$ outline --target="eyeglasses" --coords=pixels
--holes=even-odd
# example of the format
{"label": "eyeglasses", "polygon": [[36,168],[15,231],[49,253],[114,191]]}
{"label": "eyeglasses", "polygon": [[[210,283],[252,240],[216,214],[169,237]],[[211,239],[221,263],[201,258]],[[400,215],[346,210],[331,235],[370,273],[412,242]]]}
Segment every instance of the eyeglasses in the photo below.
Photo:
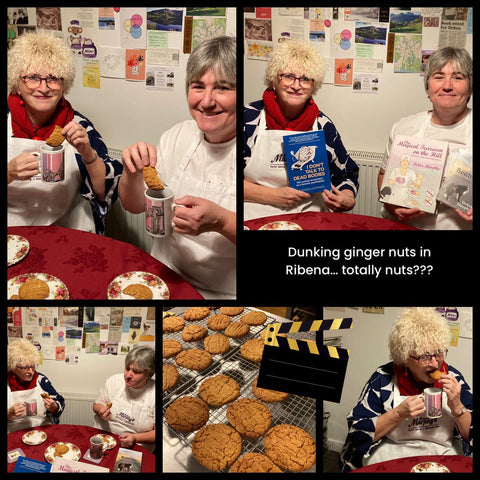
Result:
{"label": "eyeglasses", "polygon": [[295,75],[291,74],[279,74],[278,76],[280,77],[280,81],[283,85],[287,87],[292,86],[295,82],[297,79],[299,82],[299,84],[301,88],[310,88],[315,80],[303,76],[301,77],[296,77]]}
{"label": "eyeglasses", "polygon": [[432,358],[435,358],[437,362],[439,362],[443,361],[447,354],[448,350],[444,351],[438,351],[433,354],[424,354],[420,356],[416,357],[411,355],[409,356],[419,362],[420,365],[427,365],[431,362]]}
{"label": "eyeglasses", "polygon": [[38,88],[41,84],[43,80],[45,80],[47,87],[53,90],[59,89],[62,84],[64,79],[50,75],[46,77],[42,77],[38,75],[30,75],[26,76],[22,76],[21,78],[26,86],[29,88]]}
{"label": "eyeglasses", "polygon": [[31,370],[35,371],[36,367],[35,365],[23,366],[18,366],[18,365],[15,367],[22,371],[26,371],[31,369]]}

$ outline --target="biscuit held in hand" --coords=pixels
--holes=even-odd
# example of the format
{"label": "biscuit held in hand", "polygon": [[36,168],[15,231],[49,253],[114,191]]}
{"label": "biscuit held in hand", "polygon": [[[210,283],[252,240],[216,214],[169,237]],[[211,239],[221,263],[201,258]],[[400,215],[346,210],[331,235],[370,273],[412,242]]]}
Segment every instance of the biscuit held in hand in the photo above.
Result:
{"label": "biscuit held in hand", "polygon": [[65,138],[62,134],[62,129],[60,126],[56,125],[52,133],[46,141],[47,145],[49,145],[55,147],[61,145],[65,139]]}
{"label": "biscuit held in hand", "polygon": [[143,174],[144,180],[148,187],[152,189],[153,190],[162,190],[165,188],[164,187],[158,176],[158,172],[155,168],[150,166],[147,166],[143,168]]}
{"label": "biscuit held in hand", "polygon": [[438,370],[435,371],[431,372],[430,371],[429,376],[432,378],[437,381],[439,381],[441,379],[442,373]]}

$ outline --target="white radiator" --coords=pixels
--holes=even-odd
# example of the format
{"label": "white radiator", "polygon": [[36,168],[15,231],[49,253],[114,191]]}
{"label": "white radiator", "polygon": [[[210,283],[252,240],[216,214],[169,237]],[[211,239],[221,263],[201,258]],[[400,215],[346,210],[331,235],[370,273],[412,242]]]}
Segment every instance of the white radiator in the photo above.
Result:
{"label": "white radiator", "polygon": [[59,421],[63,424],[93,426],[93,420],[94,416],[93,407],[96,397],[91,395],[70,393],[61,393],[65,400],[65,407]]}
{"label": "white radiator", "polygon": [[381,218],[380,212],[381,204],[378,199],[377,177],[380,170],[383,158],[383,153],[362,151],[349,151],[350,156],[355,160],[359,167],[359,191],[356,200],[356,204],[354,208],[351,212],[355,214],[367,215]]}
{"label": "white radiator", "polygon": [[[118,199],[107,215],[105,223],[106,229],[106,235],[112,238],[129,243],[147,252],[151,252],[152,237],[145,232],[145,217],[144,213],[137,214],[133,214],[125,210]],[[121,161],[121,155],[122,151],[117,149],[109,149],[109,154],[111,157]]]}

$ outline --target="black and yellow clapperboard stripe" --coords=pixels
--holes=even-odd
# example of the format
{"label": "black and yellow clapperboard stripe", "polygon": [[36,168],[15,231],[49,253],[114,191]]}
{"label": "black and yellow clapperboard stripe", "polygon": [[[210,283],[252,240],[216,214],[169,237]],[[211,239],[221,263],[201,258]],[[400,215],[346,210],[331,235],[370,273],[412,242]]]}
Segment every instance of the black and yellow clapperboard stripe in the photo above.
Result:
{"label": "black and yellow clapperboard stripe", "polygon": [[298,322],[272,323],[267,328],[264,351],[260,368],[258,383],[259,387],[287,392],[336,402],[340,401],[350,351],[342,348],[325,345],[316,340],[301,340],[278,335],[302,332],[313,332],[352,328],[352,318],[339,318],[337,319],[318,320]]}

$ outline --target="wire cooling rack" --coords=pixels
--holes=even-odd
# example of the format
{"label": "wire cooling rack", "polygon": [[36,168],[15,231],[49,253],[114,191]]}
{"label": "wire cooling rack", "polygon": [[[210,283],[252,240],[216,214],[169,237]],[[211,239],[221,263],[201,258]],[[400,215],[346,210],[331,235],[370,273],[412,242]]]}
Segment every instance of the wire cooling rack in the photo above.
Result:
{"label": "wire cooling rack", "polygon": [[[180,376],[179,381],[174,389],[164,392],[163,399],[163,422],[168,428],[168,435],[171,440],[177,438],[184,446],[175,459],[186,468],[191,465],[196,463],[191,452],[191,445],[196,432],[186,433],[179,432],[169,427],[165,419],[165,411],[172,402],[185,395],[198,397],[199,386],[206,378],[221,374],[228,375],[237,381],[240,387],[240,398],[255,398],[251,389],[253,381],[258,377],[259,364],[245,359],[240,355],[240,346],[249,339],[258,337],[268,324],[277,321],[267,314],[267,321],[262,326],[251,326],[249,334],[239,339],[230,338],[231,349],[223,355],[212,355],[212,364],[206,369],[200,372],[187,369],[176,365],[174,358],[162,360],[164,364],[172,364],[176,366]],[[284,402],[266,403],[272,414],[272,427],[281,424],[289,424],[301,427],[316,440],[316,401],[311,398],[291,394]],[[264,454],[263,437],[254,439],[242,437],[242,455],[252,452]],[[210,407],[210,415],[207,424],[220,423],[228,424],[226,413],[229,404],[219,407]],[[172,338],[180,342],[184,349],[195,348],[203,349],[203,340],[196,342],[184,342],[181,331],[173,333],[163,334],[163,338]],[[237,321],[245,314],[256,309],[246,307],[242,313],[232,318],[232,322]],[[213,310],[208,318],[195,323],[206,327],[209,317],[221,312]],[[186,308],[179,307],[171,310],[177,316],[182,316]],[[309,331],[300,333],[304,339],[312,339],[312,335]],[[307,472],[316,472],[315,465]]]}

